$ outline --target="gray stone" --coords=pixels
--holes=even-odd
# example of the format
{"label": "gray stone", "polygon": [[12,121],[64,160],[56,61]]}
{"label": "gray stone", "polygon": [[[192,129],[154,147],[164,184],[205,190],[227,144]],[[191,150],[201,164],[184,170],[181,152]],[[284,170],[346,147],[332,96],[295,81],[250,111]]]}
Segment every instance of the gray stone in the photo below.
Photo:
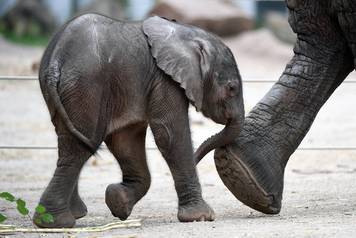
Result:
{"label": "gray stone", "polygon": [[288,19],[287,15],[285,15],[275,12],[271,12],[266,15],[265,20],[265,26],[272,31],[277,38],[287,43],[294,44],[296,41],[297,36],[296,35],[292,30],[288,23]]}
{"label": "gray stone", "polygon": [[168,18],[169,19],[174,19],[181,22],[197,26],[221,36],[226,36],[238,34],[244,31],[251,30],[254,26],[254,21],[241,10],[237,7],[228,1],[208,0],[162,0],[150,11],[149,15],[156,15]]}

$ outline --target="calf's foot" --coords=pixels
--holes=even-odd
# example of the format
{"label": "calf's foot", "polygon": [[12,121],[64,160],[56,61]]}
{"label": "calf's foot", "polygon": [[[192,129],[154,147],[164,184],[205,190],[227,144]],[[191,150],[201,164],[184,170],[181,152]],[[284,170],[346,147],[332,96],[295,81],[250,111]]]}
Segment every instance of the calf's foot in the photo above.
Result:
{"label": "calf's foot", "polygon": [[48,223],[44,221],[41,219],[41,215],[36,212],[33,217],[33,223],[37,226],[41,228],[70,228],[74,227],[75,223],[75,219],[71,212],[68,210],[57,214],[48,210],[48,214],[49,213],[53,216],[54,220],[54,222]]}
{"label": "calf's foot", "polygon": [[77,195],[72,197],[70,206],[70,210],[74,218],[77,219],[81,218],[87,215],[87,208],[85,204],[79,196]]}
{"label": "calf's foot", "polygon": [[178,211],[178,215],[177,216],[179,221],[182,222],[204,221],[212,221],[215,219],[215,215],[213,209],[203,200],[198,200],[200,201],[196,201],[188,203],[183,205],[179,205]]}
{"label": "calf's foot", "polygon": [[136,202],[135,198],[133,194],[130,190],[130,188],[121,184],[110,184],[107,188],[106,190],[105,201],[110,210],[113,215],[113,216],[117,217],[121,220],[125,220],[128,218],[132,211],[133,207]]}

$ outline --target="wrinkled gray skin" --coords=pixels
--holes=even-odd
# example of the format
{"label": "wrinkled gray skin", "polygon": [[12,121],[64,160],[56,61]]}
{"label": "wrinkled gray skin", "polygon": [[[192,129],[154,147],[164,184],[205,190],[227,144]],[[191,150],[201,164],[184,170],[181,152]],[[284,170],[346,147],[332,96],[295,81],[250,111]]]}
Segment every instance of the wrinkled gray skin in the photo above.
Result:
{"label": "wrinkled gray skin", "polygon": [[145,195],[150,185],[150,174],[147,167],[145,151],[145,137],[147,126],[151,127],[156,143],[171,170],[179,200],[178,219],[185,222],[214,219],[214,212],[202,198],[201,189],[195,167],[188,117],[188,104],[191,103],[206,116],[218,123],[226,124],[225,129],[202,144],[195,156],[197,161],[212,149],[230,143],[239,134],[244,114],[241,80],[233,55],[227,47],[216,37],[200,29],[155,17],[142,22],[126,23],[95,14],[87,14],[70,21],[53,37],[42,59],[39,78],[42,91],[58,136],[58,163],[53,177],[39,201],[54,217],[54,223],[36,223],[37,214],[33,217],[36,225],[42,227],[73,227],[76,219],[86,215],[87,210],[78,193],[78,179],[82,166],[104,141],[119,163],[123,174],[122,182],[107,187],[105,200],[113,215],[123,220],[129,216],[135,203]]}
{"label": "wrinkled gray skin", "polygon": [[275,214],[280,212],[283,188],[284,169],[291,155],[296,149],[308,131],[319,110],[338,86],[355,67],[356,45],[356,1],[352,0],[286,0],[289,11],[289,23],[298,36],[294,49],[295,55],[289,63],[280,79],[248,115],[246,119],[240,135],[233,144],[215,151],[215,161],[218,172],[224,183],[237,198],[248,206],[264,213]]}

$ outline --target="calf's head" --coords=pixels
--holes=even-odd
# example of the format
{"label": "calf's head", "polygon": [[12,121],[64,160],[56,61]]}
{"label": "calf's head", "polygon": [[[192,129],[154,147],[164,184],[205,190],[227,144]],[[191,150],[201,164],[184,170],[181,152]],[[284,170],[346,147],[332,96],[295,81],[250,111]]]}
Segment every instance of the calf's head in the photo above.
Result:
{"label": "calf's head", "polygon": [[189,101],[196,107],[197,111],[201,111],[203,115],[218,123],[226,125],[222,131],[206,140],[198,149],[195,154],[195,158],[197,162],[213,149],[223,146],[231,142],[238,136],[244,120],[244,109],[241,78],[233,55],[228,47],[216,36],[196,27],[181,24],[158,17],[152,17],[143,22],[143,30],[146,35],[153,55],[159,68],[167,74],[183,88]]}

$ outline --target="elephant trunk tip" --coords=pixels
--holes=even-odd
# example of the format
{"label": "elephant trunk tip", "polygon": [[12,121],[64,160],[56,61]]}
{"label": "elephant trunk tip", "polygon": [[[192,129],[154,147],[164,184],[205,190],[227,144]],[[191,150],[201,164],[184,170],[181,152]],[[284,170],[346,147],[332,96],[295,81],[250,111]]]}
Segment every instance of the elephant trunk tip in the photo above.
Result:
{"label": "elephant trunk tip", "polygon": [[237,137],[240,133],[243,123],[243,119],[239,120],[229,120],[229,121],[226,125],[223,130],[222,130],[218,133],[210,137],[201,144],[194,154],[194,160],[196,164],[198,164],[204,156],[214,149],[221,147],[233,142]]}

